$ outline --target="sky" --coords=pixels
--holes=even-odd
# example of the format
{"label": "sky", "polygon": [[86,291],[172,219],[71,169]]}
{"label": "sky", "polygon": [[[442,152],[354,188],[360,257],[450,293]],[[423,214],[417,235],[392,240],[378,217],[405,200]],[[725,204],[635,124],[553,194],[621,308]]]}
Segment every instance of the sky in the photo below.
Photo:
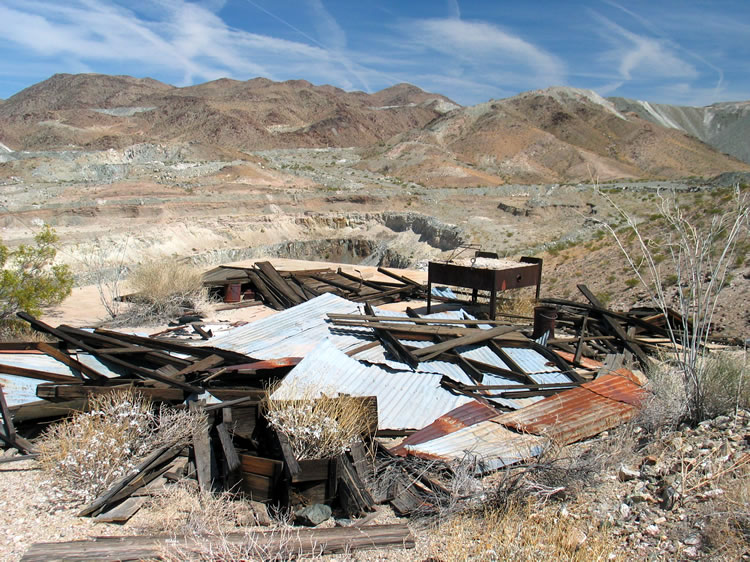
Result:
{"label": "sky", "polygon": [[654,102],[701,106],[717,102],[750,99],[750,0],[537,0],[531,1],[389,0],[0,0],[0,98],[6,98],[56,73],[99,73],[149,77],[180,87],[225,77],[244,81],[259,76],[278,81],[297,79],[371,93],[404,81],[445,96],[465,106],[512,96],[524,91],[560,85],[592,89],[605,96],[622,96]]}

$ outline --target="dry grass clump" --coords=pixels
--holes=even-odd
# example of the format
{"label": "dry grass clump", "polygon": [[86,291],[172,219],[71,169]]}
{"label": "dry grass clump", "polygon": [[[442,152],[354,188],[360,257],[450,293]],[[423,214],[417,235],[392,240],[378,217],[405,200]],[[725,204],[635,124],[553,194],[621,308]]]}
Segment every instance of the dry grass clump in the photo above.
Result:
{"label": "dry grass clump", "polygon": [[706,515],[706,524],[703,530],[703,534],[707,541],[707,546],[712,557],[727,560],[741,560],[750,552],[750,465],[745,464],[739,470],[725,476],[719,483],[722,493],[704,505],[702,510]]}
{"label": "dry grass clump", "polygon": [[126,312],[118,316],[118,323],[155,322],[184,314],[187,310],[199,312],[207,307],[209,301],[207,290],[203,287],[201,271],[191,265],[174,259],[164,261],[152,261],[140,265],[133,270],[128,279],[131,288],[137,295]]}
{"label": "dry grass clump", "polygon": [[143,531],[153,534],[171,534],[177,536],[220,536],[226,532],[236,530],[236,526],[242,526],[254,522],[252,511],[247,503],[239,500],[235,494],[228,492],[217,494],[195,489],[194,481],[180,481],[166,488],[150,498],[146,506],[150,511],[152,516],[148,518],[148,525]]}
{"label": "dry grass clump", "polygon": [[43,469],[48,472],[57,491],[58,499],[76,502],[89,502],[105,491],[118,479],[128,474],[150,452],[162,445],[186,443],[199,423],[203,421],[204,415],[185,410],[179,411],[163,407],[155,415],[149,400],[138,393],[128,389],[92,396],[89,401],[89,411],[78,413],[72,417],[50,427],[42,437],[39,447],[39,460]]}
{"label": "dry grass clump", "polygon": [[284,394],[296,397],[290,400],[278,399],[269,396],[262,403],[265,418],[272,427],[286,436],[297,459],[299,460],[329,458],[340,454],[347,450],[356,439],[366,432],[372,421],[370,412],[361,398],[346,396],[340,396],[333,398],[322,395],[318,389],[308,386],[291,391],[285,390]]}
{"label": "dry grass clump", "polygon": [[664,363],[660,363],[650,370],[648,382],[645,388],[650,391],[649,396],[641,406],[637,419],[638,423],[649,433],[654,434],[676,428],[679,424],[688,415],[688,405],[687,388],[685,384],[683,375],[678,368]]}
{"label": "dry grass clump", "polygon": [[573,499],[586,489],[598,484],[607,470],[633,450],[634,442],[632,428],[626,426],[605,438],[572,446],[562,446],[550,441],[539,455],[522,464],[513,466],[500,473],[494,496],[496,501],[501,504],[522,503],[526,501],[546,502],[551,499]]}
{"label": "dry grass clump", "polygon": [[532,319],[534,314],[534,308],[539,304],[535,298],[535,294],[527,289],[523,288],[521,289],[511,289],[503,292],[503,296],[498,296],[496,312],[502,315],[513,316],[517,316],[523,318]]}
{"label": "dry grass clump", "polygon": [[440,523],[427,536],[428,555],[433,555],[442,560],[499,560],[532,561],[549,560],[572,561],[625,560],[624,556],[615,551],[607,529],[598,527],[595,522],[575,519],[564,515],[558,506],[552,504],[542,505],[533,502],[524,504],[512,503],[501,508],[493,507],[473,513],[463,513]]}

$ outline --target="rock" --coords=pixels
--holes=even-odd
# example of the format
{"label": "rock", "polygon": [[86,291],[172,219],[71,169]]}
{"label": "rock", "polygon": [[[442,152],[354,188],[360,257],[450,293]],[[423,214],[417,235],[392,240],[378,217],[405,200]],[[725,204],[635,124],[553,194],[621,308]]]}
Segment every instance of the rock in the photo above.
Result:
{"label": "rock", "polygon": [[649,493],[644,491],[640,491],[632,494],[627,497],[631,504],[633,503],[639,503],[646,502],[657,503],[653,496]]}
{"label": "rock", "polygon": [[620,515],[622,519],[626,520],[630,518],[632,511],[630,507],[630,506],[625,503],[622,503],[619,508]]}
{"label": "rock", "polygon": [[684,557],[685,557],[689,559],[695,559],[699,557],[699,552],[697,547],[693,546],[688,546],[690,547],[685,548],[682,553]]}
{"label": "rock", "polygon": [[721,415],[713,420],[713,425],[720,429],[725,429],[731,422],[731,418],[725,415]]}
{"label": "rock", "polygon": [[657,464],[658,460],[657,456],[652,455],[648,455],[642,459],[641,466],[645,466],[649,465],[652,466]]}
{"label": "rock", "polygon": [[581,530],[575,527],[570,530],[570,531],[564,540],[566,546],[570,549],[576,549],[580,547],[587,539],[587,535]]}
{"label": "rock", "polygon": [[696,498],[703,501],[713,498],[717,497],[724,494],[724,490],[719,488],[715,488],[707,491],[705,493],[697,494]]}
{"label": "rock", "polygon": [[702,542],[701,536],[698,534],[692,534],[687,537],[682,541],[685,545],[692,546],[699,546]]}
{"label": "rock", "polygon": [[672,510],[679,495],[677,491],[670,485],[667,485],[662,488],[660,495],[661,500],[660,505],[661,509],[668,511]]}
{"label": "rock", "polygon": [[332,511],[330,507],[324,504],[315,504],[301,509],[295,512],[295,520],[302,525],[311,526],[317,526],[330,518],[332,514]]}
{"label": "rock", "polygon": [[654,524],[653,524],[646,527],[645,532],[646,534],[650,536],[655,537],[659,536],[660,532],[660,530],[658,526]]}
{"label": "rock", "polygon": [[624,465],[620,465],[618,472],[618,480],[623,482],[639,478],[640,476],[640,471],[630,468]]}

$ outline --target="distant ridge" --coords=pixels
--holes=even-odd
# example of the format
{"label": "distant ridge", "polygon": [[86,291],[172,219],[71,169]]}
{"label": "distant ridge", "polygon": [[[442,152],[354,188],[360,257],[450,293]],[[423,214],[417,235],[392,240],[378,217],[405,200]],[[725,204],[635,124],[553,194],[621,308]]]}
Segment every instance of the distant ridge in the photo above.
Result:
{"label": "distant ridge", "polygon": [[608,98],[619,111],[636,113],[641,118],[666,127],[682,130],[705,142],[720,151],[733,156],[750,164],[750,101],[716,103],[705,107],[696,107],[662,104],[617,97]]}
{"label": "distant ridge", "polygon": [[446,111],[460,107],[444,96],[428,93],[410,84],[400,84],[374,94],[347,92],[332,86],[316,86],[304,80],[276,82],[263,78],[241,81],[223,79],[183,88],[178,88],[150,79],[92,74],[57,74],[14,95],[0,106],[0,123],[5,144],[24,150],[51,149],[74,146],[92,149],[119,148],[142,141],[167,142],[195,141],[246,150],[286,147],[343,146],[362,146],[380,142],[396,134],[428,123]]}
{"label": "distant ridge", "polygon": [[95,74],[57,74],[18,93],[0,104],[0,142],[10,150],[120,149],[144,142],[170,146],[193,144],[228,153],[281,148],[330,147],[361,147],[361,168],[430,186],[462,187],[516,183],[545,183],[624,179],[679,179],[689,176],[712,177],[725,172],[750,172],[749,165],[720,151],[750,158],[746,132],[750,123],[750,102],[717,104],[704,108],[683,108],[615,98],[605,99],[594,91],[555,86],[464,108],[442,95],[427,92],[404,82],[371,94],[297,80],[278,82],[263,78],[240,81],[226,78],[180,88],[149,79]]}
{"label": "distant ridge", "polygon": [[612,102],[591,91],[565,87],[552,87],[456,110],[434,121],[422,129],[415,129],[399,136],[387,147],[373,150],[363,164],[368,169],[407,178],[426,185],[445,186],[466,186],[504,183],[543,183],[622,179],[676,179],[691,176],[713,176],[726,171],[748,171],[750,167],[744,163],[720,153],[692,136],[624,113]]}

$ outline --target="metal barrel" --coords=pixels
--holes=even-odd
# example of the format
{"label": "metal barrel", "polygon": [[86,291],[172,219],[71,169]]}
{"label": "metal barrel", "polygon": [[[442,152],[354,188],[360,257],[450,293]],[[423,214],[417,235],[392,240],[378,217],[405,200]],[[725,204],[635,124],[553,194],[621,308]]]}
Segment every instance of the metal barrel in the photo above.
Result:
{"label": "metal barrel", "polygon": [[549,338],[554,337],[554,332],[558,313],[556,308],[552,306],[538,306],[534,308],[534,321],[532,339],[537,339],[549,331]]}

